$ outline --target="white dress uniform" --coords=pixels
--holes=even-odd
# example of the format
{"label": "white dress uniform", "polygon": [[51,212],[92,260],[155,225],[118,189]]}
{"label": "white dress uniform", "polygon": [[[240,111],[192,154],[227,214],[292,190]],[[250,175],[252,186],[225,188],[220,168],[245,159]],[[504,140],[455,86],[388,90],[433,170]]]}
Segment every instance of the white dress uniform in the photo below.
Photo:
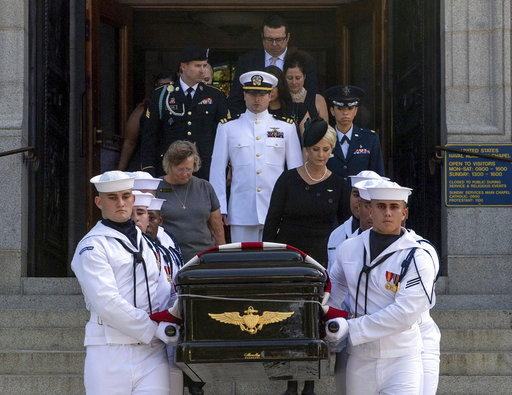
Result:
{"label": "white dress uniform", "polygon": [[[238,118],[219,124],[216,135],[211,164],[210,181],[219,199],[221,214],[228,214],[228,221],[230,225],[241,226],[258,226],[262,229],[267,213],[274,184],[283,171],[286,163],[288,170],[303,165],[301,150],[295,125],[277,118],[265,111],[257,114],[247,111]],[[230,197],[228,205],[226,194],[226,165],[231,162],[232,172],[232,177]],[[232,232],[232,242],[262,240],[234,240]]]}
{"label": "white dress uniform", "polygon": [[329,237],[327,245],[328,264],[327,269],[329,273],[331,265],[335,263],[336,257],[336,251],[337,247],[343,243],[347,239],[353,237],[358,234],[352,232],[352,226],[353,216],[352,216],[332,231]]}
{"label": "white dress uniform", "polygon": [[[436,395],[439,380],[440,360],[440,345],[441,333],[436,323],[430,315],[429,310],[427,310],[422,313],[418,322],[424,347],[422,354],[423,374],[424,372],[422,395]],[[408,229],[409,233],[429,252],[433,259],[436,272],[436,277],[440,267],[439,258],[436,249],[423,238],[410,229]],[[435,293],[434,291],[432,302],[429,309],[435,305]]]}
{"label": "white dress uniform", "polygon": [[[85,336],[86,358],[84,370],[84,381],[87,394],[128,394],[147,393],[167,395],[170,391],[169,382],[169,366],[167,360],[165,344],[155,336],[158,325],[149,318],[150,302],[153,313],[167,308],[167,302],[159,294],[159,283],[160,275],[156,256],[150,245],[137,228],[137,244],[142,247],[142,256],[146,264],[147,278],[141,262],[136,267],[136,279],[134,296],[134,257],[116,239],[121,240],[129,249],[136,251],[126,235],[99,222],[95,226],[78,244],[71,265],[81,286],[87,308],[92,314],[85,328]],[[134,302],[136,296],[136,307]]]}
{"label": "white dress uniform", "polygon": [[[164,284],[159,288],[166,291],[171,296],[168,299],[167,307],[171,308],[177,298],[176,290],[174,286],[175,277],[180,267],[183,263],[181,257],[181,261],[171,253],[171,262],[165,262],[165,258],[162,259],[161,276],[160,282]],[[175,363],[174,356],[174,347],[168,345],[167,350],[167,355],[169,364],[171,389],[170,395],[182,395],[183,391],[183,374],[181,369],[179,369]],[[181,254],[181,251],[174,241],[164,229],[164,228],[160,226],[158,227],[157,236],[158,240],[163,247],[168,249],[170,248],[174,249],[177,253]],[[169,282],[169,275],[171,280]]]}
{"label": "white dress uniform", "polygon": [[[422,313],[430,306],[436,271],[434,262],[423,246],[417,242],[408,231],[402,227],[403,235],[378,255],[374,260],[370,263],[369,230],[354,238],[346,240],[338,250],[337,264],[332,267],[330,274],[332,291],[328,304],[336,308],[345,298],[343,283],[346,281],[350,298],[350,312],[355,313],[357,307],[358,316],[347,321],[349,326],[348,345],[349,358],[347,368],[347,394],[420,394],[423,377],[421,355],[423,348],[418,322]],[[394,275],[400,274],[402,264],[412,248],[416,248],[414,257],[404,278],[400,278],[400,286],[396,292],[386,286],[390,278],[394,281]],[[367,266],[373,266],[388,255],[386,259],[367,274],[362,273],[357,295],[358,282],[364,261]],[[365,291],[367,280],[369,285]]]}

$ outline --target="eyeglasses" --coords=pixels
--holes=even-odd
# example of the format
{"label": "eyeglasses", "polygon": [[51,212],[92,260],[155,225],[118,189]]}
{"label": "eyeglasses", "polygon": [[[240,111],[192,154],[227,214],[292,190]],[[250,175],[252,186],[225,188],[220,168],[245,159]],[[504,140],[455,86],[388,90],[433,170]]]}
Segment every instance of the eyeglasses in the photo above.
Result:
{"label": "eyeglasses", "polygon": [[288,38],[286,37],[272,38],[268,37],[262,37],[263,40],[269,43],[281,43],[283,42]]}

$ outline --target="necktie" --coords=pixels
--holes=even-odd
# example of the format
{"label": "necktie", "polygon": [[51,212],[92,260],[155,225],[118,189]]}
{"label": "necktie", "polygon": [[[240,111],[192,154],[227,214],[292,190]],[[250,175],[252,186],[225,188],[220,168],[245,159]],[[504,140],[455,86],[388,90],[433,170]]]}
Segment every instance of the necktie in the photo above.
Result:
{"label": "necktie", "polygon": [[270,60],[269,66],[270,65],[276,66],[277,64],[277,62],[279,58],[275,57],[271,57]]}
{"label": "necktie", "polygon": [[191,104],[192,98],[192,92],[195,90],[191,87],[190,87],[185,91],[187,92],[186,97],[186,101],[185,103],[187,106]]}
{"label": "necktie", "polygon": [[350,139],[345,135],[344,135],[341,140],[340,143],[342,145],[346,142],[348,144],[350,144]]}

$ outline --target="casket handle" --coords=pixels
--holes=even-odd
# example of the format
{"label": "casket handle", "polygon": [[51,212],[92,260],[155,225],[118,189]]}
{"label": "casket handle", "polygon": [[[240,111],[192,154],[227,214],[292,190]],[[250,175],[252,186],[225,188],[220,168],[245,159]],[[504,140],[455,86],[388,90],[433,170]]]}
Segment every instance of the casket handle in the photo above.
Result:
{"label": "casket handle", "polygon": [[176,335],[176,328],[174,326],[170,325],[168,325],[165,329],[164,331],[165,333],[168,337],[172,337]]}
{"label": "casket handle", "polygon": [[335,321],[333,321],[328,324],[328,328],[331,333],[335,333],[338,332],[339,328],[339,324]]}

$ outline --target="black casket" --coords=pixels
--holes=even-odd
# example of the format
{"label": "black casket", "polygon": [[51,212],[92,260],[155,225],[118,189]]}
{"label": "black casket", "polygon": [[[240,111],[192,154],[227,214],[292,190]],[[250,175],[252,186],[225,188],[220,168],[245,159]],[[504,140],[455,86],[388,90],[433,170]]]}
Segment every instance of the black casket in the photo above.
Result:
{"label": "black casket", "polygon": [[[328,364],[329,354],[327,344],[321,339],[321,299],[326,279],[325,272],[322,267],[305,261],[305,254],[285,246],[272,245],[272,247],[232,248],[209,251],[192,260],[178,273],[176,282],[183,314],[184,325],[179,343],[175,350],[176,364],[195,381],[247,381],[266,380],[319,379],[329,374]],[[263,245],[257,243],[251,246]]]}

